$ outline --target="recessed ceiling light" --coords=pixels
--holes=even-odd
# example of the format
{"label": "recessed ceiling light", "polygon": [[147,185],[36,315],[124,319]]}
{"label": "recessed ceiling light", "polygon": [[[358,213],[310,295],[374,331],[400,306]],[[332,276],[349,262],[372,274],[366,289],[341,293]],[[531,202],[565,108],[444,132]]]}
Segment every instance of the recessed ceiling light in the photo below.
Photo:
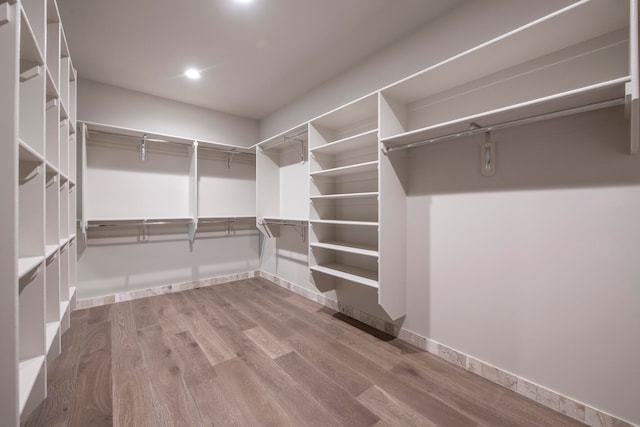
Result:
{"label": "recessed ceiling light", "polygon": [[191,79],[200,79],[201,75],[199,71],[193,68],[192,68],[185,70],[185,76]]}

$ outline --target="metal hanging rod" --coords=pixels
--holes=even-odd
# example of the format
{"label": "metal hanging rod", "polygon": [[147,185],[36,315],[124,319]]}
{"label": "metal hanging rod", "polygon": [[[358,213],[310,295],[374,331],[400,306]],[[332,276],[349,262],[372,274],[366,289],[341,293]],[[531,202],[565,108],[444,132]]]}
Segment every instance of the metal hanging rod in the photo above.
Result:
{"label": "metal hanging rod", "polygon": [[262,148],[262,151],[267,151],[273,148],[290,141],[297,141],[302,143],[305,141],[301,139],[300,138],[300,137],[308,134],[308,131],[304,131],[292,136],[283,136],[281,140],[268,146],[264,148]]}
{"label": "metal hanging rod", "polygon": [[[156,138],[151,138],[145,133],[141,136],[137,136],[120,133],[98,130],[88,129],[89,134],[90,133],[127,138],[138,141],[155,142],[171,144],[189,148],[193,142],[179,142]],[[236,155],[239,154],[254,155],[254,153],[250,152],[237,151],[237,148],[230,149],[220,148],[203,145],[199,145],[197,149],[201,149]]]}
{"label": "metal hanging rod", "polygon": [[386,148],[385,152],[392,152],[455,139],[494,131],[498,130],[547,120],[602,109],[626,104],[625,97],[615,99],[586,105],[553,112],[510,121],[488,126],[480,127],[474,124],[469,130],[445,135],[433,138],[421,140],[392,147]]}
{"label": "metal hanging rod", "polygon": [[256,154],[252,152],[248,152],[238,151],[235,149],[226,149],[220,148],[201,145],[199,145],[197,150],[206,150],[236,155],[248,155],[253,156]]}
{"label": "metal hanging rod", "polygon": [[185,219],[183,220],[165,221],[157,220],[159,221],[136,220],[124,220],[127,222],[117,223],[108,223],[88,224],[87,227],[90,228],[120,227],[127,227],[145,225],[188,225],[193,223],[193,220],[189,219]]}
{"label": "metal hanging rod", "polygon": [[246,222],[251,222],[255,221],[255,217],[251,217],[249,218],[231,218],[206,220],[198,220],[198,224],[220,224],[225,223]]}

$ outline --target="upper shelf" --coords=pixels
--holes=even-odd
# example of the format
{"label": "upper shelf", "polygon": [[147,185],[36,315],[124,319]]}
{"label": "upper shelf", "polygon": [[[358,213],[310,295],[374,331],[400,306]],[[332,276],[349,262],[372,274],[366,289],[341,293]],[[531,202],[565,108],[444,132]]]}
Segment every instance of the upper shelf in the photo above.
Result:
{"label": "upper shelf", "polygon": [[298,145],[302,151],[306,150],[306,144],[308,140],[308,134],[306,122],[305,124],[296,127],[275,136],[262,141],[255,145],[263,151],[272,151],[277,152],[289,149]]}
{"label": "upper shelf", "polygon": [[630,32],[637,30],[637,22],[630,15],[630,2],[615,0],[584,0],[424,70],[382,90],[380,110],[380,139],[387,148],[453,133],[467,131],[472,121],[483,127],[495,124],[621,98],[631,92],[629,86],[638,85],[637,67],[630,66],[637,61],[637,48],[630,46]]}
{"label": "upper shelf", "polygon": [[170,135],[148,132],[142,130],[102,124],[84,121],[78,121],[79,124],[83,124],[87,126],[89,133],[97,133],[119,137],[132,138],[142,140],[145,135],[151,140],[188,146],[192,146],[194,142],[197,142],[199,147],[209,148],[230,153],[255,154],[254,148],[208,141],[198,140]]}

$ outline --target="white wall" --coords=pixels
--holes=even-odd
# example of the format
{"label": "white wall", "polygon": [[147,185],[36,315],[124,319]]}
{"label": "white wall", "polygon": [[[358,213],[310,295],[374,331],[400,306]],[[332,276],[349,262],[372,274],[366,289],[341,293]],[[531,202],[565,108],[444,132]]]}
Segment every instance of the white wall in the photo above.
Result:
{"label": "white wall", "polygon": [[80,79],[78,86],[78,120],[100,123],[187,138],[243,146],[250,146],[258,142],[259,134],[257,121],[170,100],[97,82]]}
{"label": "white wall", "polygon": [[[259,269],[259,238],[256,230],[228,238],[222,233],[196,241],[190,252],[185,226],[178,234],[152,237],[150,242],[139,242],[137,233],[123,233],[118,230],[116,239],[89,239],[89,246],[79,251],[77,297],[83,299],[111,295],[116,293],[204,279]],[[150,158],[144,163],[139,161],[135,150],[130,153],[111,153],[101,144],[89,149],[88,191],[90,195],[87,212],[94,217],[138,217],[143,212],[165,211],[143,216],[187,216],[187,203],[188,159],[175,156],[164,156],[149,150]],[[91,81],[81,80],[79,84],[79,120],[89,121],[202,140],[248,146],[258,141],[258,123],[254,121]],[[244,185],[242,181],[255,181],[255,173],[249,173],[243,164],[241,174],[237,160],[230,171],[219,165],[220,171],[208,171],[207,184],[210,189],[212,180],[233,180],[236,185]],[[130,197],[146,192],[149,197],[140,197],[122,205],[124,192]],[[247,215],[246,210],[237,211],[232,207],[225,211],[229,216]],[[181,187],[170,194],[167,190],[170,185]],[[201,196],[209,201],[212,196],[205,191]],[[167,197],[171,197],[172,206],[167,206]],[[96,188],[91,187],[92,177]]]}
{"label": "white wall", "polygon": [[628,155],[628,127],[621,108],[495,132],[497,168],[496,176],[484,179],[480,174],[480,141],[459,141],[411,151],[411,174],[408,189],[408,310],[404,327],[556,391],[636,423],[640,422],[640,369],[637,360],[640,349],[640,227],[640,156]]}
{"label": "white wall", "polygon": [[402,39],[370,57],[357,66],[334,78],[261,121],[260,126],[260,134],[261,140],[277,134],[324,113],[422,70],[441,61],[550,13],[574,2],[575,0],[473,0],[464,2],[458,7],[409,36]]}
{"label": "white wall", "polygon": [[152,288],[200,280],[243,272],[259,270],[259,239],[255,231],[243,232],[231,237],[226,237],[223,233],[207,238],[197,239],[191,252],[185,233],[168,236],[157,236],[148,242],[137,242],[137,236],[116,238],[90,239],[88,247],[82,248],[78,266],[78,299],[94,298],[128,291]]}

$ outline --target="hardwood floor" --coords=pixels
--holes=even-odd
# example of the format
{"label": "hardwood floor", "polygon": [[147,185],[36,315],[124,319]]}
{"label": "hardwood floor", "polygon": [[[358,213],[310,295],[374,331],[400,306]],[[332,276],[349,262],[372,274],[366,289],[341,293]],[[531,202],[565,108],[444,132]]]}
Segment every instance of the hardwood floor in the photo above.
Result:
{"label": "hardwood floor", "polygon": [[72,312],[72,328],[63,336],[63,352],[53,365],[48,385],[49,396],[26,421],[26,426],[328,426],[571,426],[581,424],[396,339],[276,286],[262,278],[236,282]]}

